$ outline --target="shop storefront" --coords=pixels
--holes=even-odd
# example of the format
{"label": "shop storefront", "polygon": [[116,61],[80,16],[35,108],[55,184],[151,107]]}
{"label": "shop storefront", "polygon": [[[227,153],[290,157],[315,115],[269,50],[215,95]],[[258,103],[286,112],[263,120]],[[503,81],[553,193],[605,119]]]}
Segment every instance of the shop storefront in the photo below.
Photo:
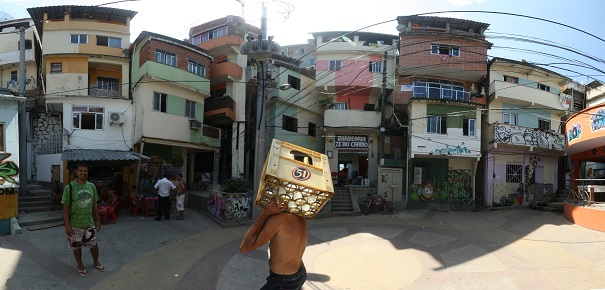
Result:
{"label": "shop storefront", "polygon": [[326,145],[326,153],[330,161],[330,167],[334,181],[336,186],[341,186],[350,185],[362,187],[369,187],[375,185],[377,176],[377,141],[376,136],[368,135],[340,134],[336,133],[333,137],[328,137]]}

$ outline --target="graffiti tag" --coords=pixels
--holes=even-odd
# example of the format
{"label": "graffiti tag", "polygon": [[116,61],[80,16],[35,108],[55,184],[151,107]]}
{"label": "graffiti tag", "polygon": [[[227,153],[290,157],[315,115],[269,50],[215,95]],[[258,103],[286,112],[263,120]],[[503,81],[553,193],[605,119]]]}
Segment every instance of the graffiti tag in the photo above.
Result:
{"label": "graffiti tag", "polygon": [[435,149],[435,154],[442,154],[455,155],[470,154],[471,152],[471,150],[466,147],[462,147],[459,145],[455,147],[450,147],[439,149]]}
{"label": "graffiti tag", "polygon": [[603,128],[605,128],[605,111],[602,109],[598,109],[598,111],[590,117],[591,123],[591,128],[593,132],[599,130]]}
{"label": "graffiti tag", "polygon": [[3,185],[5,182],[12,183],[16,184],[17,183],[14,178],[18,175],[19,171],[19,168],[17,164],[12,161],[5,160],[13,154],[7,153],[3,153],[1,154],[0,155],[0,185]]}
{"label": "graffiti tag", "polygon": [[568,132],[568,143],[571,142],[571,141],[581,137],[582,130],[581,129],[581,124],[579,123],[575,124],[577,125],[572,125],[571,129]]}

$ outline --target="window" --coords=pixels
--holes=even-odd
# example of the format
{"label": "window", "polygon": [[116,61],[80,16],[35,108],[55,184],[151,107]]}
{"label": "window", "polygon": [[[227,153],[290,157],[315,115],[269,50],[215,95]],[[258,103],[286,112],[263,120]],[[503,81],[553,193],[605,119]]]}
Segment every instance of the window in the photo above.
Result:
{"label": "window", "polygon": [[212,39],[226,35],[228,31],[227,26],[223,26],[203,33],[199,35],[196,35],[192,40],[192,44],[196,45],[207,41]]}
{"label": "window", "polygon": [[456,46],[452,46],[439,44],[431,44],[430,51],[431,54],[435,54],[453,56],[459,57],[460,55],[460,48]]}
{"label": "window", "polygon": [[206,71],[206,67],[203,65],[193,61],[189,61],[188,64],[188,71],[202,77],[205,77]]}
{"label": "window", "polygon": [[550,121],[548,120],[542,119],[538,119],[538,128],[541,130],[550,130]]}
{"label": "window", "polygon": [[97,45],[100,46],[106,46],[118,48],[121,48],[121,38],[110,37],[106,36],[97,36]]}
{"label": "window", "polygon": [[70,43],[80,43],[84,44],[88,43],[88,35],[84,34],[71,34],[70,37]]}
{"label": "window", "polygon": [[545,85],[541,84],[538,83],[538,89],[543,90],[549,92],[550,92],[550,87]]}
{"label": "window", "polygon": [[516,114],[507,113],[503,113],[503,120],[502,118],[503,123],[507,124],[516,125],[518,124],[518,115]]}
{"label": "window", "polygon": [[51,63],[51,74],[58,73],[62,73],[62,63]]}
{"label": "window", "polygon": [[154,93],[153,100],[153,110],[155,111],[166,112],[166,100],[167,96],[166,94],[158,93]]}
{"label": "window", "polygon": [[296,132],[298,131],[298,119],[296,118],[291,117],[283,115],[282,120],[282,129],[289,131]]}
{"label": "window", "polygon": [[16,71],[11,71],[10,78],[11,81],[17,82],[18,80],[18,72]]}
{"label": "window", "polygon": [[308,127],[308,135],[311,136],[315,137],[316,135],[316,124],[309,122]]}
{"label": "window", "polygon": [[4,141],[5,137],[4,134],[4,124],[2,123],[0,123],[0,152],[5,152],[5,148]]}
{"label": "window", "polygon": [[416,98],[445,99],[460,101],[470,101],[470,92],[464,91],[464,83],[446,80],[434,79],[416,79],[413,83],[413,97]]}
{"label": "window", "polygon": [[447,121],[446,123],[447,117],[445,116],[429,116],[431,115],[427,116],[427,133],[447,134],[447,125],[446,127]]}
{"label": "window", "polygon": [[186,100],[185,107],[185,116],[190,118],[195,119],[195,111],[196,102],[188,100]]}
{"label": "window", "polygon": [[118,91],[119,91],[119,79],[114,78],[102,77],[97,77],[97,89],[101,90]]}
{"label": "window", "polygon": [[507,82],[511,83],[518,84],[518,78],[504,75],[504,81]]}
{"label": "window", "polygon": [[463,135],[466,136],[476,136],[475,133],[476,123],[476,119],[470,119],[464,118],[463,121]]}
{"label": "window", "polygon": [[347,103],[335,102],[337,103],[334,103],[333,109],[336,110],[347,110]]}
{"label": "window", "polygon": [[308,64],[311,65],[315,65],[315,60],[316,59],[312,58],[308,60]]}
{"label": "window", "polygon": [[521,183],[522,181],[522,165],[508,164],[506,166],[506,182],[509,183]]}
{"label": "window", "polygon": [[295,77],[291,75],[288,75],[288,82],[291,86],[291,88],[298,90],[300,90],[300,79]]}
{"label": "window", "polygon": [[98,130],[102,130],[104,121],[104,108],[100,107],[86,106],[74,106],[72,110],[73,124],[73,128],[77,129]]}
{"label": "window", "polygon": [[370,62],[369,67],[369,71],[377,73],[382,72],[382,62],[376,61],[378,62]]}
{"label": "window", "polygon": [[[25,43],[25,49],[32,49],[32,40],[30,39],[26,39],[24,43]],[[20,48],[20,41],[18,41],[17,44],[17,50],[21,49]]]}
{"label": "window", "polygon": [[332,60],[330,61],[329,62],[329,66],[328,70],[333,71],[341,70],[342,68],[342,61],[340,60]]}
{"label": "window", "polygon": [[155,60],[156,62],[176,67],[176,55],[169,53],[157,50],[156,49],[155,56]]}

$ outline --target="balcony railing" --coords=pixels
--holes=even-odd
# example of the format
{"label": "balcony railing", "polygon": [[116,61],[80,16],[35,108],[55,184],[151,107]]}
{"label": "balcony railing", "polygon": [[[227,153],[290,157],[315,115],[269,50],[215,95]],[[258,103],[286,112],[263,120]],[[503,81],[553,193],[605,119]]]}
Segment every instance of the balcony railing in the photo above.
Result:
{"label": "balcony railing", "polygon": [[422,99],[422,98],[429,99],[451,100],[455,101],[464,102],[470,102],[470,92],[466,92],[462,90],[451,89],[445,88],[434,88],[423,86],[413,86],[413,98]]}
{"label": "balcony railing", "polygon": [[505,124],[500,124],[498,123],[494,125],[494,142],[498,143],[514,145],[535,147],[560,151],[564,151],[565,139],[564,135],[548,130],[542,130],[535,128]]}
{"label": "balcony railing", "polygon": [[228,108],[232,110],[233,112],[235,104],[235,103],[233,99],[229,96],[225,96],[217,98],[207,99],[206,98],[204,105],[204,111],[206,112],[215,110],[219,109]]}
{"label": "balcony railing", "polygon": [[97,85],[89,85],[88,91],[88,95],[91,96],[99,97],[112,98],[121,98],[122,96],[122,92],[121,88],[110,89],[106,89],[97,87]]}
{"label": "balcony railing", "polygon": [[219,139],[220,137],[220,129],[218,128],[205,125],[204,124],[202,134],[203,136],[212,138]]}

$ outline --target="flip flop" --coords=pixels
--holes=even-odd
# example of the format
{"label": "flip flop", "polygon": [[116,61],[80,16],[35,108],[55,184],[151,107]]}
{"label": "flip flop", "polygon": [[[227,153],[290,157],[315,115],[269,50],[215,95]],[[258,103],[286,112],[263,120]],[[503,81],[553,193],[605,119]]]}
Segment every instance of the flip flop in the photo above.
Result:
{"label": "flip flop", "polygon": [[100,272],[104,272],[105,270],[104,266],[102,264],[100,265],[95,265],[95,268]]}
{"label": "flip flop", "polygon": [[81,270],[77,269],[78,272],[80,276],[88,276],[88,274],[86,268],[83,269],[85,270]]}

